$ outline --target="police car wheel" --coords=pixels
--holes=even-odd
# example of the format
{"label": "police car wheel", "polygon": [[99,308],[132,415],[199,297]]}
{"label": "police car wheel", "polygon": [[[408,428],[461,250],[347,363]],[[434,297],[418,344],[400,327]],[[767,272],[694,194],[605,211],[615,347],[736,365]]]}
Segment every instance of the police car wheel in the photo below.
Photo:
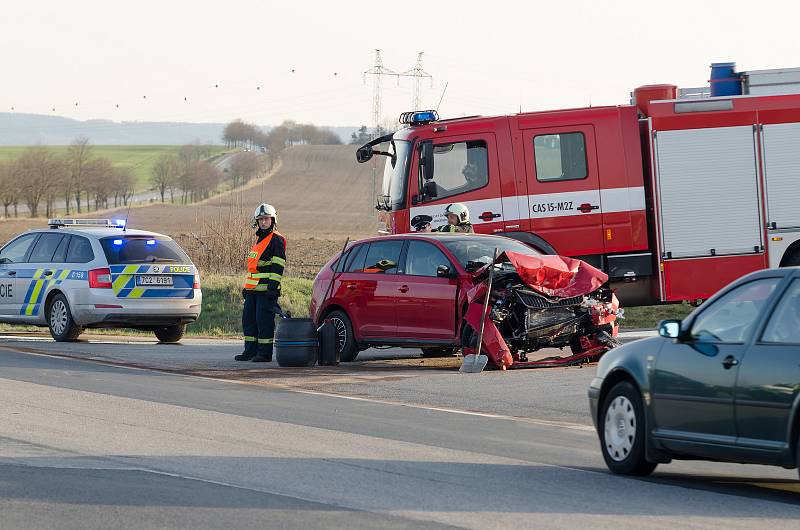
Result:
{"label": "police car wheel", "polygon": [[68,302],[65,296],[59,293],[50,302],[47,307],[46,312],[48,326],[52,337],[58,342],[71,341],[77,339],[83,329],[75,323],[72,317]]}
{"label": "police car wheel", "polygon": [[153,330],[156,337],[160,342],[167,343],[171,343],[180,341],[184,334],[186,326],[182,325],[158,327]]}
{"label": "police car wheel", "polygon": [[347,315],[342,310],[335,310],[324,317],[330,319],[336,331],[339,345],[341,362],[350,362],[355,360],[359,352],[355,342],[352,329],[352,325]]}

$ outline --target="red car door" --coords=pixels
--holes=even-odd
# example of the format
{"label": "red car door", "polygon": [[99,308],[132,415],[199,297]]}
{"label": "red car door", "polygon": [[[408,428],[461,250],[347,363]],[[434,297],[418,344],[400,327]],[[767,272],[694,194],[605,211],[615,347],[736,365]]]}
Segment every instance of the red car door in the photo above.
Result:
{"label": "red car door", "polygon": [[397,273],[403,241],[397,240],[376,241],[354,248],[345,264],[347,272],[343,274],[337,292],[344,303],[347,313],[351,317],[355,335],[360,339],[374,340],[383,338],[394,339],[396,335],[397,319],[396,304],[400,291],[400,282]]}
{"label": "red car door", "polygon": [[[457,280],[454,266],[442,251],[434,243],[418,240],[409,240],[407,248],[404,269],[397,277],[401,282],[400,286],[401,290],[397,305],[397,333],[398,339],[451,341],[455,339],[456,329],[456,310]],[[448,268],[450,274],[440,276],[439,267],[444,266]]]}

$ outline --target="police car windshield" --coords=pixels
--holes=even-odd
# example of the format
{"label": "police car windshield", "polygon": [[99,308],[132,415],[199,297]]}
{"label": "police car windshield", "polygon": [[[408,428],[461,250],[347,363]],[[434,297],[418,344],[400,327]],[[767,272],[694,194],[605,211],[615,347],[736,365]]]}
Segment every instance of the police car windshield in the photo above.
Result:
{"label": "police car windshield", "polygon": [[513,251],[525,254],[534,255],[539,255],[539,252],[520,242],[509,238],[493,237],[460,237],[441,241],[444,245],[454,256],[459,263],[466,269],[474,269],[479,262],[485,264],[490,262],[495,248],[497,248],[499,254],[505,251]]}
{"label": "police car windshield", "polygon": [[399,140],[393,140],[390,144],[388,151],[394,155],[386,158],[382,184],[382,196],[379,200],[379,206],[385,206],[388,211],[402,205],[405,199],[406,179],[408,162],[410,153],[410,142]]}
{"label": "police car windshield", "polygon": [[111,237],[99,239],[109,265],[120,264],[170,262],[189,263],[189,258],[181,248],[173,240],[163,237],[131,236]]}

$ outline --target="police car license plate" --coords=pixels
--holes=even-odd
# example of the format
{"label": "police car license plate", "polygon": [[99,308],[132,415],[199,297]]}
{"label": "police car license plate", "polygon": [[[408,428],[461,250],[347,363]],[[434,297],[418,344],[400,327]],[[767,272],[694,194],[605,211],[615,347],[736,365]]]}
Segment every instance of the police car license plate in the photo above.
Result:
{"label": "police car license plate", "polygon": [[172,276],[168,275],[136,275],[136,285],[141,286],[173,286],[173,280]]}

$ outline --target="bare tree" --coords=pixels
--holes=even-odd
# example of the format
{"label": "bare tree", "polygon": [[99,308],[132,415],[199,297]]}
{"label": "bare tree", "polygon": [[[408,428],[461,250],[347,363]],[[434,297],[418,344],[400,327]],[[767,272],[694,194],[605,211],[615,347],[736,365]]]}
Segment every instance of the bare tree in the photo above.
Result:
{"label": "bare tree", "polygon": [[108,207],[108,199],[112,192],[114,183],[115,169],[111,160],[105,157],[99,157],[92,160],[86,169],[86,191],[94,199],[95,210]]}
{"label": "bare tree", "polygon": [[63,157],[50,154],[48,161],[41,170],[46,172],[46,179],[47,183],[44,186],[44,198],[46,211],[45,213],[46,217],[50,217],[55,216],[55,202],[57,198],[63,191],[63,187],[69,179],[67,168]]}
{"label": "bare tree", "polygon": [[[66,213],[69,214],[70,200],[71,194],[75,199],[77,212],[81,214],[81,197],[85,190],[87,171],[91,161],[91,146],[87,137],[79,137],[74,140],[69,147],[66,156],[69,173],[69,178],[66,183],[64,188],[66,208]],[[87,206],[88,204],[88,195],[87,197]]]}
{"label": "bare tree", "polygon": [[14,165],[16,177],[20,183],[22,197],[29,211],[30,217],[37,217],[40,204],[47,194],[47,189],[50,185],[50,175],[53,170],[54,155],[41,146],[27,149],[18,159],[18,163]]}
{"label": "bare tree", "polygon": [[[161,203],[165,202],[165,194],[168,189],[172,195],[180,167],[179,162],[176,156],[171,154],[162,154],[155,162],[152,168],[151,181],[155,189],[159,191],[161,198]],[[174,196],[170,198],[174,203]]]}
{"label": "bare tree", "polygon": [[115,167],[113,172],[114,178],[114,189],[113,193],[114,197],[114,206],[117,207],[119,202],[127,206],[134,194],[135,182],[135,177],[132,169],[128,167]]}
{"label": "bare tree", "polygon": [[249,152],[235,154],[228,169],[227,176],[231,183],[231,188],[236,188],[243,184],[247,183],[251,179],[263,170],[264,165],[263,158],[255,153]]}
{"label": "bare tree", "polygon": [[14,205],[14,215],[16,218],[17,212],[17,205],[20,199],[20,184],[17,180],[17,176],[15,168],[16,161],[11,161],[0,164],[0,201],[3,205],[5,218],[9,218],[9,207]]}

